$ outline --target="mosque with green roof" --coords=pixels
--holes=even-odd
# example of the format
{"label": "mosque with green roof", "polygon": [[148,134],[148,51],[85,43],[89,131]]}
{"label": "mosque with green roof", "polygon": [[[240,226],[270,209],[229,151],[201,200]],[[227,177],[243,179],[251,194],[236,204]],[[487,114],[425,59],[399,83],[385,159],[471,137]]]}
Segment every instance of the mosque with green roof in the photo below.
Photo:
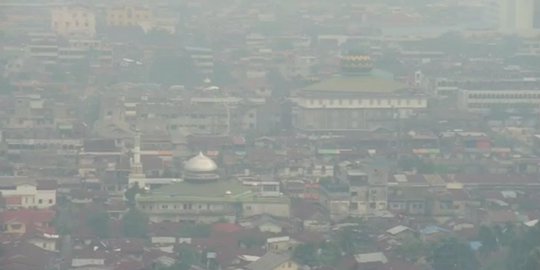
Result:
{"label": "mosque with green roof", "polygon": [[422,95],[411,93],[407,84],[394,80],[393,74],[374,68],[374,64],[371,58],[367,53],[352,52],[342,56],[340,60],[340,71],[337,75],[295,91],[292,98],[293,108],[293,124],[296,129],[309,132],[369,131],[376,130],[382,128],[391,129],[395,126],[396,120],[411,117],[419,111],[427,108],[427,98]]}

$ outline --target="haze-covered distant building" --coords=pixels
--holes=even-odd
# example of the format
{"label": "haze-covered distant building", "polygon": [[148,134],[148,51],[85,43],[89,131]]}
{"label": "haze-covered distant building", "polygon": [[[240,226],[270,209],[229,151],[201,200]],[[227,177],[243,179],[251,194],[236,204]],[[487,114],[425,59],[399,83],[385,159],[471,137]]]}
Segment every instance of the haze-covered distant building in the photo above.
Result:
{"label": "haze-covered distant building", "polygon": [[51,29],[58,34],[62,36],[77,36],[94,37],[96,34],[96,18],[93,11],[84,7],[71,7],[63,6],[65,7],[56,8],[51,11]]}
{"label": "haze-covered distant building", "polygon": [[477,80],[479,81],[472,81],[462,86],[459,96],[459,107],[465,110],[477,112],[493,112],[499,110],[520,112],[518,111],[538,111],[540,104],[540,78],[521,78],[517,79],[510,79],[487,81]]}
{"label": "haze-covered distant building", "polygon": [[279,191],[279,183],[272,184],[270,183],[258,186],[248,186],[235,179],[227,179],[220,174],[219,169],[215,162],[201,153],[186,162],[184,166],[184,178],[182,182],[170,184],[143,194],[137,197],[137,206],[148,215],[153,222],[171,221],[175,222],[186,221],[210,223],[224,219],[230,222],[235,222],[238,218],[254,216],[264,214],[288,218],[290,214],[290,199],[282,195]]}
{"label": "haze-covered distant building", "polygon": [[500,0],[499,3],[500,19],[499,17],[500,25],[500,30],[505,33],[523,35],[527,36],[534,35],[540,28],[540,23],[538,22],[540,15],[538,10],[540,10],[540,1],[536,0]]}
{"label": "haze-covered distant building", "polygon": [[145,7],[127,6],[118,6],[106,9],[106,22],[108,26],[119,27],[138,27],[141,22],[149,21],[153,19],[153,13],[151,9]]}
{"label": "haze-covered distant building", "polygon": [[424,95],[407,92],[408,86],[393,79],[391,74],[378,70],[372,69],[372,61],[369,56],[359,55],[349,55],[344,57],[341,62],[342,71],[339,75],[304,88],[297,91],[292,99],[293,105],[293,124],[296,129],[307,131],[344,131],[375,130],[381,128],[392,128],[399,119],[408,118],[427,108],[427,99]]}

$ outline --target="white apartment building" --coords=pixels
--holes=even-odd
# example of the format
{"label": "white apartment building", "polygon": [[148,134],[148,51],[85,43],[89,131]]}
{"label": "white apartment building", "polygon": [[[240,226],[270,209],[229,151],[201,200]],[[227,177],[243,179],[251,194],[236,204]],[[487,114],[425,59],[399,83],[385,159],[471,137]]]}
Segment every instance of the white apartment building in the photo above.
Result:
{"label": "white apartment building", "polygon": [[0,193],[3,199],[5,200],[7,208],[40,208],[38,209],[50,208],[56,204],[56,189],[51,187],[42,186],[38,184],[18,184],[20,185],[8,186],[4,186],[0,187]]}
{"label": "white apartment building", "polygon": [[492,110],[503,109],[509,111],[529,110],[540,111],[540,78],[527,78],[519,80],[507,80],[496,82],[481,84],[472,84],[466,89],[459,89],[458,106],[462,109],[474,112],[488,112]]}
{"label": "white apartment building", "polygon": [[537,17],[540,16],[537,11],[540,7],[540,1],[536,0],[499,0],[499,22],[500,30],[504,33],[513,34],[517,34],[525,36],[530,36],[535,35],[539,29],[537,27]]}

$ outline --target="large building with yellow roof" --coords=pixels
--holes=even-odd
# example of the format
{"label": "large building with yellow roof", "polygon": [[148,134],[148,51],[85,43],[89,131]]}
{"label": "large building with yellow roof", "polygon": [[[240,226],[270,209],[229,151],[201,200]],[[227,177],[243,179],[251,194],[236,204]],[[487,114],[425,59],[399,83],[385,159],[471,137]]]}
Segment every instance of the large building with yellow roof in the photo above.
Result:
{"label": "large building with yellow roof", "polygon": [[427,108],[427,99],[424,95],[412,93],[407,85],[394,80],[392,74],[387,73],[380,70],[373,69],[373,63],[370,57],[366,55],[347,55],[341,58],[341,74],[298,90],[293,95],[293,126],[299,130],[316,132],[357,131],[367,131],[382,128],[390,129],[396,124],[397,120],[410,117],[422,110]]}

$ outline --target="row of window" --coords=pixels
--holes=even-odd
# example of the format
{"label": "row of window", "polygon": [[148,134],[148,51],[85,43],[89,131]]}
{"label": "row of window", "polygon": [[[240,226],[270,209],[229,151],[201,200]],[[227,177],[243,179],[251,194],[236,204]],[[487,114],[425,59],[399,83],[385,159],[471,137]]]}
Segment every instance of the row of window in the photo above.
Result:
{"label": "row of window", "polygon": [[[505,109],[505,107],[499,107],[502,105],[514,105],[514,107],[519,104],[511,104],[499,103],[495,104],[491,103],[470,103],[466,106],[469,108],[474,109],[496,109],[498,108]],[[526,103],[522,103],[521,106],[528,105],[532,104],[528,102]],[[532,107],[524,107],[525,109],[528,108],[535,111],[536,109]],[[510,107],[506,107],[507,110]]]}
{"label": "row of window", "polygon": [[[198,209],[202,210],[203,209],[210,210],[211,208],[211,204],[206,204],[203,208],[203,204],[197,204],[195,208],[192,203],[186,203],[184,204],[171,204],[173,205],[166,204],[162,204],[160,208],[163,209],[180,209],[187,210]],[[151,205],[146,205],[142,204],[140,209],[149,210],[153,210],[155,206]],[[155,209],[159,209],[159,207],[155,207]]]}
{"label": "row of window", "polygon": [[473,99],[540,99],[540,93],[514,93],[510,94],[506,93],[497,94],[491,93],[487,93],[485,94],[470,94],[469,93],[468,98]]}
{"label": "row of window", "polygon": [[[390,209],[396,210],[399,209],[405,209],[406,207],[405,205],[398,203],[391,203],[390,205]],[[424,209],[424,204],[422,203],[411,203],[409,206],[410,209],[415,209],[419,210],[420,209]]]}
{"label": "row of window", "polygon": [[417,100],[409,99],[367,99],[363,100],[353,99],[329,99],[325,100],[317,99],[308,99],[307,102],[308,105],[355,105],[362,104],[365,100],[370,105],[397,105],[395,106],[410,105],[414,103],[412,102],[416,102],[416,104],[422,104],[425,99],[415,99]]}
{"label": "row of window", "polygon": [[[23,203],[34,203],[35,201],[33,197],[23,197]],[[41,199],[39,199],[38,198],[37,203],[41,205],[45,203],[45,200]],[[53,199],[50,199],[46,201],[49,203],[47,204],[51,205],[55,202],[54,201]]]}
{"label": "row of window", "polygon": [[[75,21],[73,24],[73,26],[78,27],[80,26],[89,27],[89,25],[90,25],[88,21],[83,22]],[[71,22],[64,22],[63,25],[67,28],[71,27],[72,26]],[[53,24],[55,28],[59,27],[62,23],[55,21]]]}
{"label": "row of window", "polygon": [[[130,14],[129,14],[125,16],[125,18],[130,19],[137,19],[135,20],[141,19],[145,19],[147,20],[151,17],[147,14],[144,15],[136,14],[134,16],[130,16]],[[119,15],[111,14],[107,17],[109,17],[109,20],[116,20],[114,19],[123,20],[124,18],[124,16],[123,15]]]}

